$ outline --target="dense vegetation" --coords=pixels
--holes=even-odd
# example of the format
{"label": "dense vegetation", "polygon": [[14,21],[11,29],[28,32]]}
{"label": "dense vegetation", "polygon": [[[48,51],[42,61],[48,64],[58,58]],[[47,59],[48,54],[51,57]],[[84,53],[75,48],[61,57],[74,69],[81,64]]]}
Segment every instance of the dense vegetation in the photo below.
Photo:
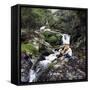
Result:
{"label": "dense vegetation", "polygon": [[[36,60],[37,62],[37,58],[39,58],[43,52],[47,51],[51,53],[52,53],[52,48],[59,48],[62,42],[61,43],[61,38],[62,38],[61,34],[69,34],[71,37],[71,43],[70,45],[73,51],[73,57],[74,55],[77,59],[74,60],[74,62],[69,62],[63,66],[58,68],[57,71],[59,73],[61,69],[61,72],[59,76],[58,75],[54,77],[50,78],[51,76],[48,74],[51,72],[53,73],[54,72],[56,73],[55,67],[54,69],[52,66],[51,71],[49,71],[48,70],[44,73],[43,74],[42,78],[39,79],[40,80],[42,81],[42,79],[43,78],[45,78],[45,80],[43,79],[43,81],[47,80],[47,81],[49,80],[53,81],[54,80],[58,80],[58,76],[59,78],[59,80],[67,80],[70,78],[71,80],[74,79],[84,79],[86,75],[85,71],[86,55],[86,46],[87,40],[86,42],[87,22],[87,11],[85,10],[79,9],[81,10],[72,10],[50,9],[32,8],[24,8],[24,6],[21,10],[21,51],[22,55],[24,52],[26,55],[31,54],[35,61]],[[50,28],[53,32],[45,31],[40,32],[40,27],[42,26],[46,26],[46,28]],[[76,74],[79,72],[80,72],[80,75]],[[70,73],[72,77],[68,76]],[[26,64],[22,64],[23,67]],[[69,70],[69,69],[72,70],[72,72],[70,71]],[[79,77],[77,77],[81,75],[81,78]],[[26,73],[27,71],[25,67]],[[76,68],[76,72],[74,71]],[[61,63],[59,62],[58,62],[59,64]],[[72,65],[73,63],[74,67]],[[68,73],[65,72],[69,71],[68,72]],[[74,75],[72,74],[73,72],[74,74]],[[32,57],[27,57],[30,58]],[[76,78],[73,77],[75,76]],[[71,69],[70,68],[71,66]],[[82,71],[79,71],[80,70]],[[64,76],[61,76],[62,75]]]}

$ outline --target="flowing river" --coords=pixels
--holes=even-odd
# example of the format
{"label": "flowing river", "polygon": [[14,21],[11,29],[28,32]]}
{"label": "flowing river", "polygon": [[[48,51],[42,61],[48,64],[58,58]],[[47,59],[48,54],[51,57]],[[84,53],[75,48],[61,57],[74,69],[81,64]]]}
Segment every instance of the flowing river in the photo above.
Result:
{"label": "flowing river", "polygon": [[30,78],[29,82],[33,82],[37,81],[38,77],[45,71],[52,62],[53,61],[58,57],[56,56],[60,54],[60,51],[57,51],[53,50],[54,53],[49,55],[50,56],[45,56],[45,60],[39,62],[36,68],[36,70],[31,69],[30,72]]}

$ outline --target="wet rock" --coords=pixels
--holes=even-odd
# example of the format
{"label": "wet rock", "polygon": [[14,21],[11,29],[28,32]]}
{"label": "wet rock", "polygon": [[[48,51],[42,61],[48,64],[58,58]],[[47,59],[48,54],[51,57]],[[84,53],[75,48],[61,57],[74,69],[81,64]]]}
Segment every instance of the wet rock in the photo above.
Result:
{"label": "wet rock", "polygon": [[77,61],[71,60],[73,61],[68,61],[67,63],[63,63],[63,61],[59,61],[61,62],[56,64],[52,67],[54,68],[49,68],[49,70],[42,74],[39,80],[40,81],[54,81],[58,80],[56,81],[61,80],[73,80],[84,79],[86,75],[85,72],[80,69],[79,70],[78,63],[79,63],[77,59]]}
{"label": "wet rock", "polygon": [[24,82],[28,82],[29,80],[29,71],[33,64],[31,61],[31,57],[26,54],[27,53],[22,53],[21,56],[21,81]]}

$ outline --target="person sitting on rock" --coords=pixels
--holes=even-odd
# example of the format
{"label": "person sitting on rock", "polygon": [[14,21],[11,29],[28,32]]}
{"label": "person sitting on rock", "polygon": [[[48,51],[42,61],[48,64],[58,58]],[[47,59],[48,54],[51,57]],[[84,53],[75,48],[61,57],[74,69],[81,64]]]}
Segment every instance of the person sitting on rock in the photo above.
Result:
{"label": "person sitting on rock", "polygon": [[60,59],[68,58],[72,57],[72,49],[70,47],[70,36],[67,34],[63,34],[62,37],[62,47],[58,50],[60,51],[60,55],[58,55],[62,58]]}

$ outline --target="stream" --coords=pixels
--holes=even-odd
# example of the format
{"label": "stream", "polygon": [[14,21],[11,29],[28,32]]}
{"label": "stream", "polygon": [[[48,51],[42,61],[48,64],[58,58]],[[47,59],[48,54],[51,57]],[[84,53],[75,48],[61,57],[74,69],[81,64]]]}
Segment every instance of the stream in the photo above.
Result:
{"label": "stream", "polygon": [[58,57],[56,56],[60,54],[60,51],[57,51],[53,50],[54,53],[49,55],[50,56],[45,56],[45,60],[39,62],[36,68],[36,70],[31,69],[30,72],[30,78],[29,82],[33,82],[37,81],[38,77],[45,71],[52,62],[54,60]]}
{"label": "stream", "polygon": [[[52,52],[53,50],[53,54],[51,54],[47,56],[45,56],[45,60],[39,61],[37,65],[36,64],[36,69],[35,70],[33,69],[30,70],[29,77],[29,82],[36,82],[42,73],[47,69],[48,69],[49,65],[56,59],[57,59],[57,56],[60,55],[60,50],[57,51],[53,49]],[[63,34],[62,41],[63,39],[63,44],[70,44],[70,36],[66,34]],[[72,56],[72,51],[70,47],[69,49],[68,49],[66,54],[70,54],[68,55]]]}
{"label": "stream", "polygon": [[[21,81],[24,82],[34,82],[41,81],[45,80],[44,81],[49,79],[49,77],[51,81],[54,80],[64,80],[79,79],[77,78],[81,79],[85,77],[85,74],[83,66],[84,65],[84,61],[80,60],[82,59],[78,60],[80,59],[73,53],[73,56],[72,53],[72,49],[70,47],[70,35],[66,34],[62,34],[61,45],[60,43],[58,47],[50,47],[50,51],[46,47],[46,50],[43,50],[40,54],[40,55],[33,58],[27,54],[23,52],[21,58],[22,56],[21,63]],[[64,60],[66,62],[68,62],[68,64],[66,63],[63,64]],[[56,72],[55,68],[56,68],[59,67],[59,68]],[[54,71],[52,67],[49,66],[53,66],[52,65],[54,66]],[[47,77],[50,73],[51,76]],[[45,45],[49,46],[46,44],[45,44]],[[46,77],[47,79],[44,78]],[[48,43],[47,41],[46,43]],[[51,71],[48,71],[49,70]]]}

